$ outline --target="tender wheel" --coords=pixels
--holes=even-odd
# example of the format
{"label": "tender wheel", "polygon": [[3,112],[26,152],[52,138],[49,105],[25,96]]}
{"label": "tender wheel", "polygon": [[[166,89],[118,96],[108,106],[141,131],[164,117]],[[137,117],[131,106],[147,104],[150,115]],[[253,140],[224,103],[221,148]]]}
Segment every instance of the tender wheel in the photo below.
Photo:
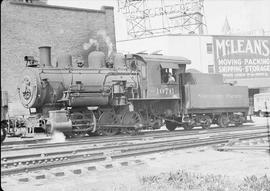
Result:
{"label": "tender wheel", "polygon": [[225,114],[223,114],[219,117],[218,121],[218,125],[223,128],[227,128],[230,122],[229,117]]}
{"label": "tender wheel", "polygon": [[240,122],[238,123],[233,124],[236,126],[234,127],[240,127],[243,123]]}
{"label": "tender wheel", "polygon": [[169,121],[164,122],[166,123],[166,128],[170,131],[174,131],[176,129],[177,125],[176,123]]}
{"label": "tender wheel", "polygon": [[193,129],[193,126],[188,124],[189,123],[185,123],[181,126],[185,129],[183,130],[189,130]]}
{"label": "tender wheel", "polygon": [[161,126],[159,122],[157,121],[156,121],[152,124],[152,128],[155,129],[160,129]]}
{"label": "tender wheel", "polygon": [[134,128],[132,127],[127,128],[126,130],[127,132],[132,134],[139,130],[140,126],[138,126],[142,124],[142,118],[140,114],[138,112],[134,111],[129,111],[125,113],[122,118],[122,125],[129,125],[134,126]]}
{"label": "tender wheel", "polygon": [[239,127],[240,126],[245,122],[245,117],[237,114],[234,114],[229,117],[231,118],[229,118],[234,125],[235,127]]}
{"label": "tender wheel", "polygon": [[200,123],[203,129],[209,129],[212,123],[212,122],[211,118],[207,115],[203,115],[205,116],[201,116],[200,121]]}
{"label": "tender wheel", "polygon": [[100,130],[102,134],[102,135],[111,136],[118,134],[120,131],[120,129],[119,128],[111,127],[102,127],[102,125],[110,125],[119,124],[119,120],[116,114],[112,111],[106,111],[104,112],[103,112],[99,119],[99,125],[101,126]]}

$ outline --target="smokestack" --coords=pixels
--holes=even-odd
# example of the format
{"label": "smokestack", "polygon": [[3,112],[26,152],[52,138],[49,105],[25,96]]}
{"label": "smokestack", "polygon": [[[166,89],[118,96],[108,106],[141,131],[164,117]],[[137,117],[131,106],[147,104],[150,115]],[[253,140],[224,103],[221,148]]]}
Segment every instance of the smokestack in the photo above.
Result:
{"label": "smokestack", "polygon": [[41,46],[43,47],[39,47],[40,57],[40,65],[43,67],[52,67],[51,62],[51,47],[49,46]]}

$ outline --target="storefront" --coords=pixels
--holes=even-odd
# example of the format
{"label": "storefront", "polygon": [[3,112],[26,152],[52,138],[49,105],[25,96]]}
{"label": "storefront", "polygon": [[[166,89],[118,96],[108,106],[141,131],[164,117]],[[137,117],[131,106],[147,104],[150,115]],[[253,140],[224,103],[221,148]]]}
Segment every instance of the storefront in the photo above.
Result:
{"label": "storefront", "polygon": [[254,94],[266,92],[270,92],[270,36],[213,36],[214,60],[214,69],[215,73],[219,73],[223,75],[225,81],[237,85],[249,86],[249,91],[250,105],[253,106],[254,100]]}

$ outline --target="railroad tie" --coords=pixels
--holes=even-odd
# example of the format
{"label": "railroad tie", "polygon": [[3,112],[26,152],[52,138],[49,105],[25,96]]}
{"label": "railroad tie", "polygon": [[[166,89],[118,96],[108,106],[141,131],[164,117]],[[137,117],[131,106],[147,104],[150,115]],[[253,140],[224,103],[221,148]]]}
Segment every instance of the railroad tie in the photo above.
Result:
{"label": "railroad tie", "polygon": [[44,174],[43,175],[39,175],[35,176],[35,179],[40,180],[41,179],[45,179],[46,177]]}
{"label": "railroad tie", "polygon": [[113,168],[113,165],[111,164],[106,164],[105,167],[106,169]]}
{"label": "railroad tie", "polygon": [[29,182],[29,178],[19,178],[18,181],[21,182]]}
{"label": "railroad tie", "polygon": [[70,170],[75,174],[81,174],[82,172],[82,170],[80,169],[76,169],[74,170]]}
{"label": "railroad tie", "polygon": [[53,173],[56,177],[64,176],[66,174],[63,172],[57,172]]}
{"label": "railroad tie", "polygon": [[88,172],[89,171],[93,171],[96,170],[96,166],[89,166],[91,167],[87,167]]}
{"label": "railroad tie", "polygon": [[121,164],[120,162],[121,166],[128,166],[128,162],[121,162]]}

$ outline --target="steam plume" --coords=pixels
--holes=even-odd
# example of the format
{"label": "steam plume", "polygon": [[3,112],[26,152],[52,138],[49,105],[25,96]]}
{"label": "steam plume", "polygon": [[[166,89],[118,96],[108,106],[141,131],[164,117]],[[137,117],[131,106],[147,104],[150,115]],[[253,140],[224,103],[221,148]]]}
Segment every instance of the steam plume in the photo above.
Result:
{"label": "steam plume", "polygon": [[99,51],[99,45],[100,47],[99,41],[95,39],[99,39],[105,42],[108,52],[107,58],[108,56],[108,59],[111,55],[113,51],[113,43],[112,43],[110,38],[107,34],[105,30],[99,30],[96,34],[96,38],[94,39],[90,38],[89,41],[89,42],[83,44],[83,46],[84,50],[88,50],[89,49],[93,46],[95,46],[97,51],[98,49]]}
{"label": "steam plume", "polygon": [[99,50],[99,44],[97,40],[93,39],[91,39],[90,37],[89,42],[83,44],[83,46],[84,50],[88,50],[89,49],[93,46],[95,46],[96,50]]}
{"label": "steam plume", "polygon": [[102,30],[99,30],[97,33],[98,36],[102,37],[103,40],[106,44],[108,51],[108,55],[106,56],[110,57],[112,53],[113,49],[113,45],[110,38],[107,34],[106,31]]}

